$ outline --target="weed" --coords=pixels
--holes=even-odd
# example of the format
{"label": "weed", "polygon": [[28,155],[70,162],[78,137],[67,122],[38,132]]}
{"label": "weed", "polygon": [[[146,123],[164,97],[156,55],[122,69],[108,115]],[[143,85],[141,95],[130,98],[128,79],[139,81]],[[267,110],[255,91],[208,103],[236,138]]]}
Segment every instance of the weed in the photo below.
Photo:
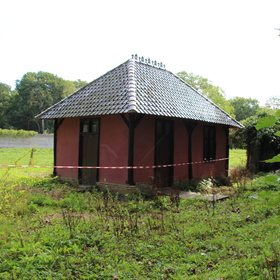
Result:
{"label": "weed", "polygon": [[231,182],[235,185],[239,193],[243,192],[245,190],[246,186],[251,180],[253,177],[252,173],[249,170],[242,166],[237,166],[230,171],[230,178]]}
{"label": "weed", "polygon": [[82,218],[82,215],[75,212],[68,208],[61,208],[62,218],[63,218],[63,222],[69,231],[69,237],[70,239],[74,237],[76,233],[76,229]]}
{"label": "weed", "polygon": [[275,280],[279,279],[280,275],[280,259],[279,246],[278,246],[274,243],[272,243],[270,247],[270,249],[269,256],[264,253],[265,259],[265,266],[271,279]]}
{"label": "weed", "polygon": [[258,177],[252,180],[251,184],[247,184],[246,188],[251,191],[260,191],[264,190],[279,191],[280,189],[280,181],[268,181],[264,178],[266,177]]}
{"label": "weed", "polygon": [[32,195],[29,199],[27,203],[28,205],[32,207],[31,205],[35,205],[43,207],[44,206],[49,206],[54,207],[58,205],[58,202],[50,197],[51,196],[41,195]]}

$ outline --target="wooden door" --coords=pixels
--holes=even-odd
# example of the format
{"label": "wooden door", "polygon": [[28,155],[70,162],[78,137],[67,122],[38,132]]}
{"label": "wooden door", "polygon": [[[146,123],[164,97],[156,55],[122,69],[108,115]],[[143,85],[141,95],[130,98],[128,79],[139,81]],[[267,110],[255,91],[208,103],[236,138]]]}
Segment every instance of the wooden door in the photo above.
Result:
{"label": "wooden door", "polygon": [[[99,139],[99,119],[81,119],[80,124],[80,153],[79,166],[98,166],[98,161]],[[80,184],[87,185],[94,185],[98,179],[98,169],[79,169],[79,180]]]}
{"label": "wooden door", "polygon": [[[173,164],[174,142],[173,120],[158,119],[156,120],[155,129],[155,165]],[[173,181],[173,167],[162,167],[155,169],[155,178],[157,187],[168,187],[172,185]]]}

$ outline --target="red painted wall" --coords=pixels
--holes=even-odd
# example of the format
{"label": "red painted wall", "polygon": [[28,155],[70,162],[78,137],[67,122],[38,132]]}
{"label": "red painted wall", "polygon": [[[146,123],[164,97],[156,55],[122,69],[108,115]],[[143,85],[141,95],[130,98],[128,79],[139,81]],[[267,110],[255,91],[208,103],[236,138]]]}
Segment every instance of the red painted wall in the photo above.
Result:
{"label": "red painted wall", "polygon": [[[155,125],[155,119],[160,117],[149,116],[145,116],[138,125],[135,130],[135,145],[134,162],[136,166],[154,165]],[[181,119],[174,119],[174,163],[183,163],[187,162],[188,158],[188,136],[187,131]],[[134,172],[134,176],[135,182],[152,182],[154,175],[154,169],[136,169]],[[188,179],[188,166],[178,166],[174,168],[174,181]],[[170,164],[167,161],[166,164]]]}
{"label": "red painted wall", "polygon": [[[119,115],[106,115],[100,117],[100,134],[99,165],[102,166],[127,166],[128,162],[128,128],[127,126]],[[127,170],[115,169],[99,169],[99,182],[105,182],[120,184],[126,184],[127,178]]]}
{"label": "red painted wall", "polygon": [[[57,130],[57,143],[56,150],[57,148],[56,161],[56,165],[66,166],[70,165],[71,166],[78,166],[79,150],[79,118],[69,118],[64,120]],[[78,179],[78,169],[56,169],[57,175],[65,178]]]}
{"label": "red painted wall", "polygon": [[[174,122],[174,163],[187,163],[188,161],[188,134],[183,122],[181,119],[175,119]],[[174,181],[184,180],[188,179],[188,166],[186,165],[184,166],[178,166],[174,167]]]}
{"label": "red painted wall", "polygon": [[[154,140],[155,128],[154,129],[155,122],[155,118],[152,116],[145,116],[143,118],[135,129],[134,139],[134,166],[150,166],[154,165],[154,146],[155,138]],[[154,169],[134,169],[134,178],[135,182],[153,182],[154,173]]]}
{"label": "red painted wall", "polygon": [[[218,176],[222,176],[226,175],[226,162],[224,159],[223,161],[209,162],[197,163],[199,164],[193,164],[193,178],[202,178]],[[200,122],[194,130],[193,135],[193,162],[199,162],[203,161],[203,125],[209,125],[209,123]],[[224,130],[222,125],[216,125],[216,159],[226,158],[226,134]]]}
{"label": "red painted wall", "polygon": [[[128,127],[119,115],[106,115],[100,117],[100,129],[99,166],[127,166],[128,162]],[[57,146],[56,165],[78,165],[79,161],[79,132],[80,118],[70,118],[64,120],[57,131]],[[154,165],[155,123],[155,116],[145,116],[140,122],[135,129],[134,156],[134,165],[139,166]],[[174,163],[188,163],[188,134],[183,122],[181,119],[174,119]],[[226,161],[220,161],[212,163],[201,163],[193,165],[193,178],[201,178],[226,174]],[[98,181],[119,184],[126,184],[128,169],[99,169]],[[203,162],[203,125],[208,123],[200,122],[195,128],[193,134],[193,152],[192,157],[194,162]],[[226,134],[222,125],[216,125],[216,139],[217,143],[216,156],[217,159],[226,157]],[[153,182],[154,169],[134,169],[134,180],[136,183],[143,182]],[[174,180],[176,181],[188,179],[188,165],[174,167]],[[78,179],[78,169],[57,169],[57,174],[62,177]],[[129,115],[126,115],[127,120]]]}

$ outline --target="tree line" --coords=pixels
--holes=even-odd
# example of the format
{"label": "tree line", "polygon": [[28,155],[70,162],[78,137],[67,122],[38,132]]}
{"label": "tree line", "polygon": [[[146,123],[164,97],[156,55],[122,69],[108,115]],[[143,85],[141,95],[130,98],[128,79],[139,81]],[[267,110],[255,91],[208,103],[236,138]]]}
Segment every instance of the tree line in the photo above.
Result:
{"label": "tree line", "polygon": [[[239,96],[226,100],[224,91],[219,87],[212,85],[210,81],[207,79],[192,73],[183,72],[178,72],[178,76],[216,104],[222,109],[242,124],[245,126],[241,129],[234,129],[230,130],[229,140],[230,148],[238,148],[247,150],[248,160],[247,165],[253,172],[263,170],[275,168],[271,165],[260,163],[260,161],[264,160],[280,152],[280,137],[278,137],[274,134],[280,129],[280,122],[278,119],[273,127],[268,127],[258,132],[255,127],[260,118],[269,117],[273,118],[278,108],[280,110],[280,97],[273,96],[268,99],[265,106],[261,106],[257,99],[238,97]],[[278,169],[278,164],[274,166]]]}
{"label": "tree line", "polygon": [[[53,125],[52,121],[45,121],[44,123],[34,118],[38,114],[86,84],[88,82],[79,80],[73,81],[65,80],[51,73],[39,71],[40,72],[29,72],[24,75],[21,80],[16,81],[15,90],[11,90],[11,86],[0,82],[0,128],[5,129],[14,129],[33,130],[40,133],[53,131]],[[186,82],[199,92],[211,100],[227,113],[240,122],[264,112],[268,113],[276,109],[280,109],[280,98],[276,97],[271,97],[267,102],[265,107],[261,107],[257,99],[239,97],[235,97],[230,99],[226,99],[224,91],[219,87],[214,85],[208,79],[195,74],[182,71],[176,75]]]}
{"label": "tree line", "polygon": [[81,87],[87,84],[87,82],[79,80],[73,81],[65,80],[51,73],[39,71],[40,72],[29,72],[24,75],[21,80],[17,80],[16,83],[15,90],[11,90],[11,86],[0,82],[0,128],[5,129],[14,129],[33,130],[43,134],[44,131],[53,132],[53,125],[52,121],[41,122],[34,117],[41,112],[75,91]]}
{"label": "tree line", "polygon": [[183,71],[176,74],[186,82],[199,92],[205,96],[238,121],[242,121],[248,118],[265,112],[274,114],[273,113],[276,109],[280,109],[280,97],[274,96],[270,97],[266,102],[265,106],[261,107],[259,102],[257,99],[240,97],[237,96],[226,100],[225,92],[218,86],[214,86],[208,79],[201,76]]}

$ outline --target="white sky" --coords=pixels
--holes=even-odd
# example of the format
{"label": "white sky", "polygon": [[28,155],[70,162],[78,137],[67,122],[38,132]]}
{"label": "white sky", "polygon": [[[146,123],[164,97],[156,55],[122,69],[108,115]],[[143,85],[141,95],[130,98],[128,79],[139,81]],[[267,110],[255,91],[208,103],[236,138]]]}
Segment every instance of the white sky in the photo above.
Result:
{"label": "white sky", "polygon": [[90,82],[130,58],[132,53],[165,63],[167,69],[175,73],[182,71],[192,72],[209,79],[214,85],[219,86],[224,90],[227,98],[238,96],[258,99],[262,106],[270,96],[280,96],[279,68],[280,64],[280,41],[279,32],[273,28],[280,28],[280,0],[274,0],[153,0],[76,0],[0,0],[0,81],[15,88],[15,81],[28,72],[46,71],[68,80],[80,79]]}

